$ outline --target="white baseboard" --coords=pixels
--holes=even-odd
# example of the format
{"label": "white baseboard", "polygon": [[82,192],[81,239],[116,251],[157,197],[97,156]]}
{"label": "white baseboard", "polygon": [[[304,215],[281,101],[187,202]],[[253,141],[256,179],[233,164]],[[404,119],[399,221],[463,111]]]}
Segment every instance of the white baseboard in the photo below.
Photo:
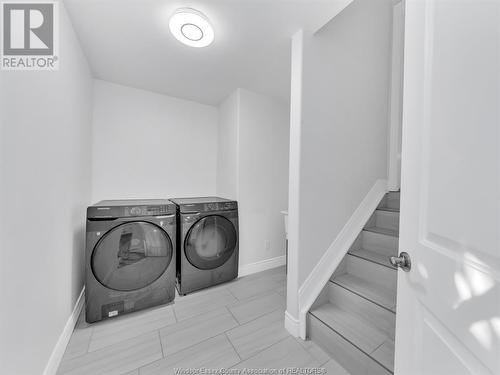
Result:
{"label": "white baseboard", "polygon": [[316,265],[299,289],[298,294],[299,316],[299,333],[301,338],[306,339],[306,321],[307,313],[338,266],[372,214],[387,191],[387,180],[377,180],[355,211]]}
{"label": "white baseboard", "polygon": [[83,287],[72,312],[68,319],[64,328],[54,348],[47,364],[43,373],[43,375],[55,375],[65,352],[66,348],[68,344],[81,311],[83,308],[85,300],[84,295],[84,291],[85,287]]}
{"label": "white baseboard", "polygon": [[256,273],[270,269],[282,266],[286,264],[286,257],[284,256],[280,256],[249,264],[243,265],[239,267],[239,277],[240,277]]}
{"label": "white baseboard", "polygon": [[[300,335],[300,324],[299,320],[293,318],[293,316],[286,311],[285,312],[285,327],[288,332],[293,336],[295,337],[299,337]],[[301,338],[305,339],[305,336]]]}

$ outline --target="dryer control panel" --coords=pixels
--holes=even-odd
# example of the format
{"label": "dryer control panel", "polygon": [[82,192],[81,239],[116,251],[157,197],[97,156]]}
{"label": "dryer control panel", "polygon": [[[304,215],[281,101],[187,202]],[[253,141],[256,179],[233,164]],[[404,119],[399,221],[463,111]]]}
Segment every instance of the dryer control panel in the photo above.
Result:
{"label": "dryer control panel", "polygon": [[217,202],[213,203],[208,203],[204,204],[203,211],[218,211],[229,210],[233,210],[237,208],[237,203],[235,202]]}
{"label": "dryer control panel", "polygon": [[126,200],[120,201],[104,201],[100,202],[95,205],[88,207],[87,212],[87,218],[92,219],[98,219],[148,216],[158,216],[175,214],[177,208],[172,203],[166,200],[153,200],[149,201],[145,200],[142,201]]}
{"label": "dryer control panel", "polygon": [[177,198],[169,200],[178,205],[180,213],[212,212],[221,211],[229,211],[238,209],[238,205],[237,201],[227,199],[218,197],[199,197],[197,198]]}

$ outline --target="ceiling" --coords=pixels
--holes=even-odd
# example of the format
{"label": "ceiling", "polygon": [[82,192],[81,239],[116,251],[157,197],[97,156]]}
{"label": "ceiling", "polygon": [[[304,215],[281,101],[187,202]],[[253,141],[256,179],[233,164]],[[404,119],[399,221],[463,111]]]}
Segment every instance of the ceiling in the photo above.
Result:
{"label": "ceiling", "polygon": [[[352,0],[198,0],[190,1],[168,0],[64,0],[65,4],[94,74],[96,78],[215,106],[237,88],[243,88],[289,101],[290,81],[290,55],[291,35],[301,28],[316,31],[344,8]],[[170,15],[179,7],[192,7],[204,13],[210,20],[215,30],[215,42],[206,48],[194,48],[183,45],[170,34],[168,23]]]}

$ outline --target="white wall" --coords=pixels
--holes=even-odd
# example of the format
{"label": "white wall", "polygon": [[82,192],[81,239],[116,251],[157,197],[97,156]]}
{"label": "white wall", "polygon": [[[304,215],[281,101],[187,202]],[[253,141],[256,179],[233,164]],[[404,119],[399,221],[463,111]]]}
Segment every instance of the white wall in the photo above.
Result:
{"label": "white wall", "polygon": [[292,108],[292,138],[290,154],[290,185],[294,187],[290,189],[290,231],[296,231],[289,239],[290,256],[296,263],[289,274],[287,310],[294,318],[298,317],[296,298],[297,289],[304,281],[377,179],[386,177],[387,139],[392,18],[392,0],[355,0],[315,35],[305,32],[296,34],[293,45]]}
{"label": "white wall", "polygon": [[131,198],[161,198],[214,195],[216,191],[217,142],[218,112],[217,108],[146,91],[114,84],[96,79],[94,85],[94,109],[92,131],[92,200]]}
{"label": "white wall", "polygon": [[240,264],[244,265],[284,255],[284,226],[283,217],[280,211],[288,209],[288,163],[289,141],[289,106],[285,103],[245,90],[240,89],[239,114],[239,197],[241,235],[240,233],[241,259]]}
{"label": "white wall", "polygon": [[[279,257],[284,255],[284,229],[283,218],[279,211],[287,210],[288,196],[288,159],[289,137],[289,108],[287,104],[269,97],[241,89],[238,89],[220,105],[219,152],[218,194],[239,200],[240,246],[240,268],[259,262]],[[230,163],[230,167],[220,167]]]}
{"label": "white wall", "polygon": [[217,194],[228,199],[238,199],[238,159],[239,155],[238,150],[238,138],[239,98],[239,91],[236,90],[220,104],[219,109],[218,148],[217,153],[217,171],[216,186]]}
{"label": "white wall", "polygon": [[61,2],[60,37],[60,70],[52,72],[0,71],[0,102],[2,106],[0,121],[0,218],[1,257],[0,268],[0,373],[21,375],[28,374],[41,375],[71,313],[83,286],[84,240],[85,210],[90,200],[90,137],[92,80],[88,66]]}

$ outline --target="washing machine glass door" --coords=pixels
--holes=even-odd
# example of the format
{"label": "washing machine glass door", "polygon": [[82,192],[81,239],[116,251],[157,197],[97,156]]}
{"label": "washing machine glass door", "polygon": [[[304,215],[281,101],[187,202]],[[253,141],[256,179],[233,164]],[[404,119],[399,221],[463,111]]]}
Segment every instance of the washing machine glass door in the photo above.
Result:
{"label": "washing machine glass door", "polygon": [[105,234],[96,245],[92,254],[91,265],[93,273],[99,282],[108,288],[120,291],[132,291],[148,286],[160,277],[166,270],[172,260],[173,252],[171,239],[163,229],[151,223],[138,221],[125,223],[117,226]]}
{"label": "washing machine glass door", "polygon": [[218,267],[225,263],[231,256],[235,250],[237,242],[237,234],[233,224],[227,218],[217,215],[204,216],[191,227],[186,236],[184,245],[186,256],[191,264],[200,269],[213,269]]}

